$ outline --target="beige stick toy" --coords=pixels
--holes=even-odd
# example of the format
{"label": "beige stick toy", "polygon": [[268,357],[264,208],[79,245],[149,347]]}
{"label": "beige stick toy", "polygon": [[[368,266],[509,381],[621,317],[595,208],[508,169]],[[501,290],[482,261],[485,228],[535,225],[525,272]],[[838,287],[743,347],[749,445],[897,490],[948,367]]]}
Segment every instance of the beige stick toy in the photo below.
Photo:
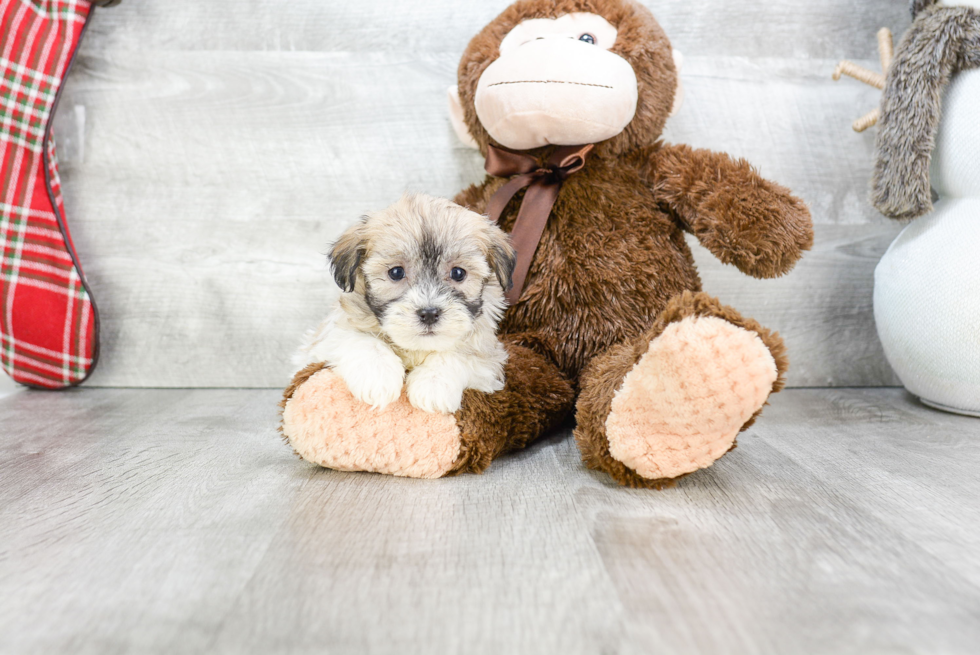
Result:
{"label": "beige stick toy", "polygon": [[[880,60],[883,72],[879,74],[846,60],[840,62],[833,73],[833,80],[839,80],[842,75],[847,75],[876,88],[883,90],[885,86],[886,76],[894,56],[894,46],[892,32],[887,28],[882,28],[877,34]],[[858,119],[851,125],[855,132],[863,132],[877,123],[881,115],[880,109],[876,109]]]}

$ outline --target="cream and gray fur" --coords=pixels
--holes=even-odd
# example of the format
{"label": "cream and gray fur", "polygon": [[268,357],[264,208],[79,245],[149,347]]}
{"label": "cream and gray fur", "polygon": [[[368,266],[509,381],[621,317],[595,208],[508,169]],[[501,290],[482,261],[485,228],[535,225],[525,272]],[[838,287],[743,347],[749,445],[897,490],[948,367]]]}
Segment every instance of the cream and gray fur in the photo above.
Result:
{"label": "cream and gray fur", "polygon": [[300,368],[315,362],[326,362],[343,378],[354,397],[379,409],[398,399],[405,387],[410,404],[429,412],[454,412],[460,407],[463,390],[470,388],[489,393],[503,389],[506,352],[496,336],[496,328],[505,308],[504,293],[510,286],[516,256],[505,233],[484,217],[449,201],[420,194],[405,196],[389,208],[365,217],[345,232],[332,248],[330,260],[335,279],[343,291],[331,315],[308,335],[294,362]]}
{"label": "cream and gray fur", "polygon": [[882,117],[878,124],[875,168],[872,185],[872,200],[877,209],[886,216],[901,219],[915,218],[931,211],[933,207],[930,180],[930,162],[940,121],[943,93],[951,77],[960,70],[980,67],[980,10],[967,6],[955,6],[931,0],[913,0],[911,4],[914,20],[913,25],[902,39],[888,73],[881,105]]}

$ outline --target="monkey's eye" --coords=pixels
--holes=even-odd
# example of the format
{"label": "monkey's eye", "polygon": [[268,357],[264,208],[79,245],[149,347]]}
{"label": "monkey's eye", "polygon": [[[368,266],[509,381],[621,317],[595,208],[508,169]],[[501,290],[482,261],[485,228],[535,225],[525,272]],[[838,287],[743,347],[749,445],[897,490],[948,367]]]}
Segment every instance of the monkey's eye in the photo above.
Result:
{"label": "monkey's eye", "polygon": [[596,39],[594,35],[590,33],[585,33],[580,36],[578,40],[594,45],[596,44]]}
{"label": "monkey's eye", "polygon": [[464,280],[466,276],[466,272],[463,268],[455,267],[450,271],[450,276],[453,281],[460,282]]}
{"label": "monkey's eye", "polygon": [[403,267],[397,266],[389,269],[388,274],[389,278],[394,281],[398,281],[402,280],[405,276],[405,271]]}

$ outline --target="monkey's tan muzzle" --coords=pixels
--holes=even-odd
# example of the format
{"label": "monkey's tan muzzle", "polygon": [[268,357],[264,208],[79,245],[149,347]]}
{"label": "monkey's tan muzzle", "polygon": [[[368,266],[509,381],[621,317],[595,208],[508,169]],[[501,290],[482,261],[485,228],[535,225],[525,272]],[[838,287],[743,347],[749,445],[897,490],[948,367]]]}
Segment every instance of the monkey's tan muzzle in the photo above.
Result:
{"label": "monkey's tan muzzle", "polygon": [[492,137],[504,146],[518,151],[548,145],[578,145],[603,141],[619,134],[633,119],[637,103],[637,80],[633,69],[625,59],[611,52],[575,39],[553,37],[533,40],[502,56],[492,63],[481,76],[475,96],[475,106],[480,120]]}

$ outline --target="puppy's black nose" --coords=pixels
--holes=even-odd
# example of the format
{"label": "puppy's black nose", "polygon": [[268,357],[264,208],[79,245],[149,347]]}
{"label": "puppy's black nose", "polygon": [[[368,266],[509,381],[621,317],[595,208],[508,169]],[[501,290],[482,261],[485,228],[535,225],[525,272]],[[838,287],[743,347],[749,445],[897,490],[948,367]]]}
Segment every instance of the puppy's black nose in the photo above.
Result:
{"label": "puppy's black nose", "polygon": [[440,311],[438,308],[429,308],[419,309],[417,313],[422,323],[430,326],[436,323],[439,319],[440,315]]}

